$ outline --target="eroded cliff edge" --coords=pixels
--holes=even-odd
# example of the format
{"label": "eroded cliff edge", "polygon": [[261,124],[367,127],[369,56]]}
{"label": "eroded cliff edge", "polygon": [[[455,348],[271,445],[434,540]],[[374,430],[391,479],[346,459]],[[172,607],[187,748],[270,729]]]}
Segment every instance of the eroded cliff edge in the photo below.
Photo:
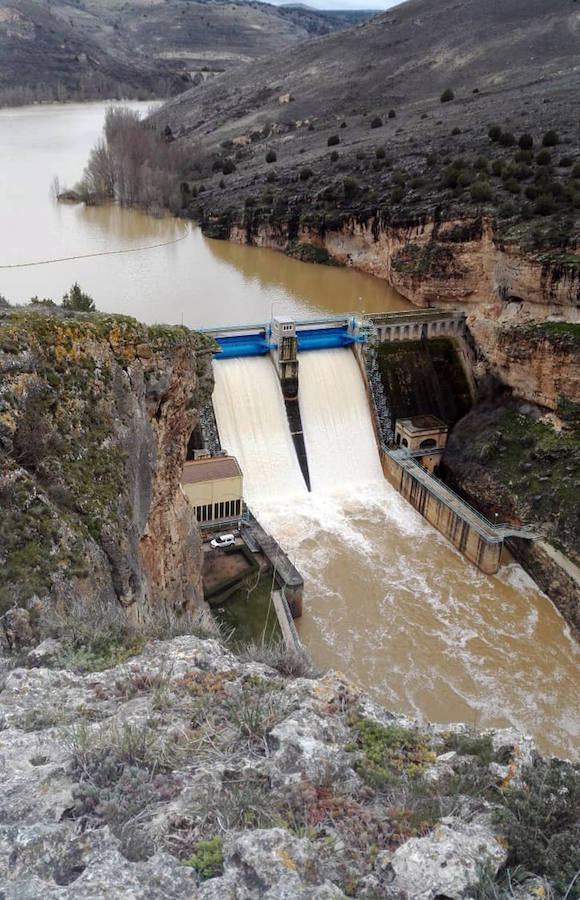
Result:
{"label": "eroded cliff edge", "polygon": [[159,611],[190,611],[203,603],[200,573],[201,549],[198,528],[178,485],[189,435],[197,423],[198,409],[212,391],[211,348],[204,338],[181,327],[144,326],[127,317],[45,310],[6,309],[0,314],[0,611],[16,606],[65,612],[78,599],[110,616],[122,606],[132,621],[145,621]]}

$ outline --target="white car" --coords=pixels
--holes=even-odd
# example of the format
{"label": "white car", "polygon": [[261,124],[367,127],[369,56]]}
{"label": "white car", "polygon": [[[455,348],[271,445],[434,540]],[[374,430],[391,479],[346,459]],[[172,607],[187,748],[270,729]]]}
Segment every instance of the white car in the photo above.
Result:
{"label": "white car", "polygon": [[222,548],[233,545],[235,542],[235,538],[234,534],[225,534],[219,535],[215,538],[211,540],[210,545],[212,548],[217,549]]}

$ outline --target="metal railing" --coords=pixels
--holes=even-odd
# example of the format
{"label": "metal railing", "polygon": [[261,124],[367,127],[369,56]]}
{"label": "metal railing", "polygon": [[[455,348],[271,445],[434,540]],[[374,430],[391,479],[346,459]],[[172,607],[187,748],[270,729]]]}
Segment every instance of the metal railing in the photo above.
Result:
{"label": "metal railing", "polygon": [[[503,541],[505,537],[512,536],[533,539],[537,536],[532,531],[531,526],[515,526],[509,523],[493,523],[436,476],[430,473],[417,463],[411,452],[402,448],[393,450],[383,444],[382,448],[385,453],[401,463],[406,471],[430,489],[445,506],[465,521],[469,521],[478,532],[487,539],[496,543]],[[454,503],[465,509],[465,516],[447,501],[445,494],[450,495]],[[405,462],[411,464],[406,467]]]}

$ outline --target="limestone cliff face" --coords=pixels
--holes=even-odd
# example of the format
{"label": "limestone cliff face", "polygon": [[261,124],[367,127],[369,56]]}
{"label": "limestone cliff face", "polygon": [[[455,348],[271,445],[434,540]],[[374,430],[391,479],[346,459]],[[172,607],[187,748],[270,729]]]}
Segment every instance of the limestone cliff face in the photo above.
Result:
{"label": "limestone cliff face", "polygon": [[191,609],[202,602],[200,542],[198,528],[179,485],[188,438],[197,421],[198,408],[212,392],[211,351],[203,339],[185,329],[147,328],[131,320],[112,316],[79,316],[13,311],[0,319],[0,464],[0,492],[5,515],[0,535],[0,598],[2,606],[51,602],[64,609],[79,595],[88,603],[125,607],[133,620],[147,619],[157,608]]}
{"label": "limestone cliff face", "polygon": [[518,349],[514,345],[515,334],[505,339],[506,327],[549,319],[576,321],[580,302],[580,279],[577,266],[553,264],[514,245],[502,245],[494,234],[491,222],[484,218],[464,220],[422,222],[408,227],[394,226],[378,217],[346,220],[338,230],[313,230],[305,227],[290,236],[286,225],[261,227],[257,231],[237,225],[231,228],[230,240],[284,250],[290,238],[323,247],[335,260],[386,280],[418,307],[451,307],[464,310],[479,354],[479,375],[491,371],[524,398],[556,409],[558,392],[570,397],[578,396],[577,383],[568,380],[571,358],[568,351],[548,341],[534,341],[533,350],[524,344]]}

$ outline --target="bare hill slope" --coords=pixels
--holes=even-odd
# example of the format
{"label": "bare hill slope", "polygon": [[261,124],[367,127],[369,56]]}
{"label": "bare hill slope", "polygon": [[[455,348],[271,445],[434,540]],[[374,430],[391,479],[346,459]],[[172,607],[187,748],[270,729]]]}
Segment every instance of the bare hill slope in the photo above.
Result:
{"label": "bare hill slope", "polygon": [[0,99],[63,99],[70,96],[86,97],[132,94],[171,93],[239,64],[344,26],[370,14],[325,13],[293,7],[279,9],[264,3],[229,0],[169,0],[151,3],[141,0],[4,0],[0,5]]}

